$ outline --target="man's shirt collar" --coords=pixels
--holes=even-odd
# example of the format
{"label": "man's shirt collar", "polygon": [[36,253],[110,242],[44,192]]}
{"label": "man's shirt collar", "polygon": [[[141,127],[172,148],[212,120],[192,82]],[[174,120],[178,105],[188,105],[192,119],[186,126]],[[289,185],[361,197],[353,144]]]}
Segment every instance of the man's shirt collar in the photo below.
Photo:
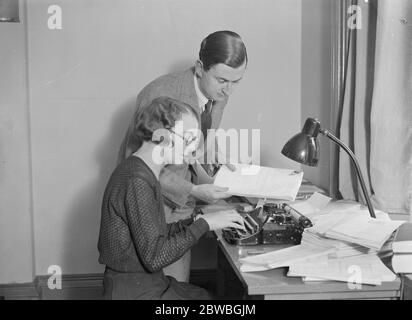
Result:
{"label": "man's shirt collar", "polygon": [[198,82],[196,75],[194,75],[194,84],[196,93],[198,100],[199,107],[201,108],[202,112],[204,111],[205,107],[205,106],[209,100],[209,99],[205,97],[203,93],[201,91],[199,87]]}

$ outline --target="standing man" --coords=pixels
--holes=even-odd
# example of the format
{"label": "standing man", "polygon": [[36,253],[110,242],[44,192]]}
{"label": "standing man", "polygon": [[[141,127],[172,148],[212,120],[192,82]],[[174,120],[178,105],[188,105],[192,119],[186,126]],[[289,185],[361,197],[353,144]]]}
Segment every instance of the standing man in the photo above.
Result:
{"label": "standing man", "polygon": [[[185,102],[195,110],[199,120],[204,139],[207,137],[207,130],[219,128],[224,109],[233,90],[243,77],[247,64],[247,57],[246,48],[239,35],[231,31],[217,31],[207,36],[201,43],[199,54],[199,59],[195,62],[195,66],[185,71],[161,76],[147,85],[138,95],[136,105],[135,117],[142,108],[148,105],[154,99],[161,96],[167,96]],[[193,184],[194,178],[199,172],[201,166],[191,167],[187,164],[180,165],[169,165],[161,172],[160,179],[165,205],[166,221],[171,222],[185,218],[184,214],[179,214],[179,210],[185,207],[193,207],[196,199],[211,203],[229,196],[226,188],[221,188],[210,183],[198,184]],[[179,281],[188,281],[190,269],[190,252],[175,263],[164,269],[165,273],[174,277]],[[130,126],[123,140],[119,153],[119,162],[125,159],[138,149],[141,145],[135,145],[130,142],[129,137],[134,128]]]}

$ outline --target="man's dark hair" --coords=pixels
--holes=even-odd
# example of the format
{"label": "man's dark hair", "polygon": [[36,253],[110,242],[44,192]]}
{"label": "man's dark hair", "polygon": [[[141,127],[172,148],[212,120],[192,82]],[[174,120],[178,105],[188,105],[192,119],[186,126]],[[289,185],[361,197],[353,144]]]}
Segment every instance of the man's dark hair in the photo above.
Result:
{"label": "man's dark hair", "polygon": [[233,68],[238,68],[246,61],[247,64],[247,55],[246,48],[241,38],[237,33],[230,31],[217,31],[207,36],[201,43],[199,54],[199,58],[203,65],[204,70],[208,70],[215,65],[220,63],[225,64]]}

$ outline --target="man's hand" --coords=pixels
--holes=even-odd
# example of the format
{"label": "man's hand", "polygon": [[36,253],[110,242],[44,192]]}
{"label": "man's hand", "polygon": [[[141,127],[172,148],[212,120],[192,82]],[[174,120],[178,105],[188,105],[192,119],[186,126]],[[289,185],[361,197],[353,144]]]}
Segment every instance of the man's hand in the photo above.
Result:
{"label": "man's hand", "polygon": [[226,193],[228,190],[228,188],[219,187],[212,184],[201,184],[199,185],[194,185],[190,194],[198,199],[209,203],[213,203],[221,199],[227,198],[231,196],[231,195]]}

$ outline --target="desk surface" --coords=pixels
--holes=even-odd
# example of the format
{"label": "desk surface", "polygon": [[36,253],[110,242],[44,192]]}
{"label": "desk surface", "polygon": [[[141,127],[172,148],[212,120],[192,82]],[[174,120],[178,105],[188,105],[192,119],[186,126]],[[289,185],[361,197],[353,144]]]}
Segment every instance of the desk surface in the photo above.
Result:
{"label": "desk surface", "polygon": [[403,299],[408,300],[412,300],[412,274],[409,274],[405,275],[405,283],[404,294]]}
{"label": "desk surface", "polygon": [[251,254],[262,253],[287,247],[288,246],[237,246],[228,244],[223,238],[221,232],[217,230],[216,234],[220,248],[246,290],[249,296],[258,295],[263,295],[265,299],[396,299],[400,297],[401,282],[399,278],[392,282],[383,282],[381,286],[362,285],[360,289],[350,289],[347,283],[333,281],[321,282],[303,282],[300,277],[286,277],[287,268],[279,268],[271,270],[259,272],[240,272],[240,266],[239,259]]}

